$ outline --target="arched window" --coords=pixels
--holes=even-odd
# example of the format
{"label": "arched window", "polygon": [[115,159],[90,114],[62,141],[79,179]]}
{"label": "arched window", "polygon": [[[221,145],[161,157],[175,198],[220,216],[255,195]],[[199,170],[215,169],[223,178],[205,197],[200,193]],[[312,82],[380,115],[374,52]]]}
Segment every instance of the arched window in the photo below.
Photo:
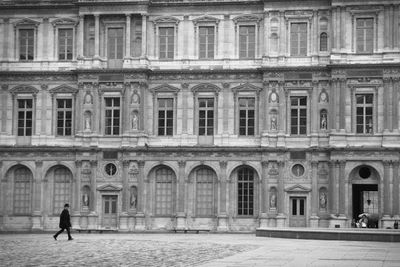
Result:
{"label": "arched window", "polygon": [[254,211],[254,172],[251,168],[244,167],[238,170],[237,184],[238,192],[238,215],[253,215]]}
{"label": "arched window", "polygon": [[156,171],[156,180],[155,197],[156,195],[155,204],[155,214],[163,216],[164,215],[172,215],[173,211],[173,183],[174,173],[169,168],[163,167]]}
{"label": "arched window", "polygon": [[31,190],[33,177],[31,172],[28,168],[24,167],[20,167],[14,171],[14,189],[13,193],[14,199],[13,204],[14,214],[21,215],[31,214]]}
{"label": "arched window", "polygon": [[60,167],[54,170],[54,181],[53,212],[54,214],[58,214],[61,212],[63,208],[65,203],[70,203],[70,202],[72,198],[72,193],[71,189],[72,189],[71,183],[72,181],[72,177],[71,173],[67,168],[63,167]]}
{"label": "arched window", "polygon": [[208,168],[201,168],[196,171],[196,216],[210,216],[214,215],[214,196],[215,184],[216,176],[214,171]]}
{"label": "arched window", "polygon": [[328,38],[327,33],[324,32],[320,34],[320,51],[323,52],[328,50]]}

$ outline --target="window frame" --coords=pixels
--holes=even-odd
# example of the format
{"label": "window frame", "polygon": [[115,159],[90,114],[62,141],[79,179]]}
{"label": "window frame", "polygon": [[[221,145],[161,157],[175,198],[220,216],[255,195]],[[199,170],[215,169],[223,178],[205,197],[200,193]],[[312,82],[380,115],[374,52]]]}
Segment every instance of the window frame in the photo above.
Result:
{"label": "window frame", "polygon": [[[290,57],[306,57],[310,55],[310,45],[311,47],[310,41],[310,37],[311,29],[310,31],[311,24],[309,20],[307,19],[290,19],[288,23],[289,27],[287,35],[288,35],[288,40],[287,44],[289,49],[288,54],[289,52]],[[303,56],[303,54],[292,54],[292,25],[295,24],[306,24],[306,31],[307,29],[306,36],[306,42],[307,40],[306,48],[306,52]],[[299,51],[299,47],[296,48],[298,48],[297,50]]]}
{"label": "window frame", "polygon": [[[355,52],[358,54],[373,54],[375,50],[375,41],[376,37],[375,30],[375,18],[371,16],[358,16],[354,18],[354,34],[355,48]],[[359,28],[357,26],[357,21],[360,20],[368,20],[366,19],[371,19],[372,21],[372,31],[371,50],[369,51],[366,50],[367,44],[366,39],[363,43],[363,46],[364,50],[362,51],[358,50],[358,46],[357,33]],[[364,33],[363,36],[365,40],[366,35]],[[364,29],[366,29],[366,27],[361,28]]]}
{"label": "window frame", "polygon": [[[123,103],[122,98],[120,95],[112,95],[106,94],[102,96],[104,105],[104,112],[103,110],[104,118],[103,116],[104,120],[103,119],[104,125],[104,132],[103,132],[105,136],[113,137],[114,136],[119,136],[121,135],[123,131],[122,124]],[[111,126],[111,133],[107,135],[107,125],[106,118],[107,120],[106,114],[108,110],[111,110],[112,114],[110,128]],[[118,125],[119,126],[114,125],[114,113],[117,109],[119,112],[118,121]],[[109,107],[108,107],[106,103],[106,99],[112,99],[113,106]],[[119,104],[118,109],[114,104],[115,99],[119,99]],[[115,128],[117,128],[118,127],[118,132],[116,135],[114,132]]]}
{"label": "window frame", "polygon": [[[177,46],[179,37],[178,34],[178,28],[180,20],[174,17],[160,17],[154,20],[153,21],[154,31],[154,35],[156,39],[154,43],[155,43],[154,48],[154,57],[159,60],[162,61],[171,61],[178,59],[178,48]],[[161,58],[160,57],[160,28],[167,28],[170,27],[174,28],[174,46],[173,57],[172,59],[166,58],[167,59]]]}
{"label": "window frame", "polygon": [[[176,174],[170,167],[165,165],[161,165],[154,169],[153,176],[153,187],[152,185],[154,197],[152,198],[154,199],[153,206],[154,215],[157,217],[173,217],[176,211],[176,204],[177,180]],[[170,172],[171,172],[171,192],[170,190],[171,204],[170,202],[171,207],[170,214],[162,213],[158,213],[157,206],[158,208],[157,202],[158,204],[157,197],[158,193],[157,186],[157,172],[161,170],[165,169]]]}
{"label": "window frame", "polygon": [[[378,95],[378,86],[374,86],[367,85],[365,86],[356,87],[354,86],[351,87],[352,107],[352,132],[357,135],[362,136],[370,136],[375,134],[379,132],[378,117],[378,100],[379,102]],[[357,106],[356,99],[356,95],[360,95],[361,94],[371,94],[373,97],[373,102],[372,107],[373,111],[372,114],[373,122],[372,133],[357,133],[357,111],[356,113]]]}
{"label": "window frame", "polygon": [[[235,213],[237,217],[244,218],[250,218],[257,217],[259,212],[259,200],[258,202],[259,194],[259,187],[258,174],[256,170],[251,167],[247,165],[242,165],[236,169],[233,175],[235,176],[235,208]],[[253,176],[252,185],[253,185],[252,206],[252,210],[253,214],[239,214],[239,171],[244,170],[242,169],[247,169],[252,172]]]}
{"label": "window frame", "polygon": [[67,192],[68,194],[69,201],[72,201],[73,197],[73,175],[70,170],[66,167],[62,165],[57,165],[52,171],[52,201],[51,206],[53,215],[59,215],[62,210],[65,203],[68,203],[67,200],[59,201],[61,204],[58,206],[55,205],[56,201],[56,171],[60,169],[64,169],[67,175],[68,173],[69,177],[69,181],[64,184],[68,184],[69,188],[69,192]]}
{"label": "window frame", "polygon": [[[51,22],[53,26],[54,34],[54,58],[55,60],[65,62],[72,61],[76,60],[77,48],[77,37],[76,39],[78,21],[68,18],[59,18],[61,19],[56,19]],[[72,59],[60,59],[59,56],[59,39],[60,35],[59,34],[59,30],[64,30],[66,29],[72,29]]]}
{"label": "window frame", "polygon": [[[13,169],[12,174],[13,179],[12,182],[12,214],[16,216],[30,216],[32,212],[33,208],[33,185],[34,185],[33,181],[34,179],[32,171],[27,167],[23,165],[19,165]],[[15,202],[16,204],[16,180],[17,176],[16,175],[16,171],[20,169],[25,169],[30,173],[30,177],[28,177],[29,181],[28,180],[29,186],[29,193],[28,191],[29,196],[25,199],[29,199],[30,203],[29,202],[29,207],[27,207],[28,212],[17,212]]]}
{"label": "window frame", "polygon": [[[359,10],[361,11],[357,11],[351,10],[353,11],[350,11],[352,22],[352,43],[351,48],[353,53],[364,55],[367,54],[371,54],[375,53],[378,48],[378,13],[374,12],[366,11]],[[362,19],[365,18],[372,18],[373,20],[373,39],[372,43],[373,47],[371,52],[357,52],[357,39],[356,35],[357,29],[357,19]]]}
{"label": "window frame", "polygon": [[[258,17],[253,15],[243,15],[237,17],[233,19],[235,30],[235,57],[238,59],[248,60],[252,60],[256,59],[260,57],[260,39],[259,41],[260,35],[260,24],[261,18]],[[245,57],[241,58],[240,55],[240,27],[243,26],[254,26],[255,28],[255,38],[254,57]]]}
{"label": "window frame", "polygon": [[[13,134],[17,139],[21,139],[22,143],[30,142],[31,138],[36,134],[36,110],[37,98],[37,94],[39,90],[31,86],[18,86],[10,90],[11,95],[12,93],[13,113]],[[32,134],[29,136],[18,136],[18,112],[19,111],[18,104],[18,100],[22,100],[25,99],[32,99]]]}
{"label": "window frame", "polygon": [[[195,57],[200,60],[212,60],[218,58],[218,34],[219,30],[218,29],[220,20],[216,18],[208,16],[204,16],[193,20],[195,37],[194,48],[195,53]],[[201,58],[200,55],[200,28],[202,28],[203,27],[213,27],[214,29],[214,46],[213,44],[214,53],[213,57],[209,57]]]}
{"label": "window frame", "polygon": [[[194,190],[195,194],[194,201],[194,209],[196,216],[196,217],[203,218],[208,218],[216,216],[217,212],[217,204],[218,180],[217,175],[213,169],[207,166],[203,165],[198,167],[194,170],[193,176],[194,180]],[[207,214],[200,214],[199,211],[199,185],[198,187],[199,181],[199,177],[198,172],[202,170],[209,171],[212,175],[212,183],[211,181],[212,187],[212,191],[208,196],[211,200],[211,206],[206,208],[211,209],[211,212]]]}
{"label": "window frame", "polygon": [[[123,60],[126,56],[126,31],[125,24],[120,22],[115,22],[107,21],[103,23],[105,24],[104,29],[105,34],[104,35],[104,54],[108,61],[109,60],[114,60],[123,61]],[[122,57],[120,58],[110,58],[109,55],[109,50],[110,46],[109,39],[109,31],[112,29],[121,29],[122,31]]]}
{"label": "window frame", "polygon": [[[153,100],[153,116],[154,120],[153,127],[153,134],[160,137],[166,137],[166,138],[175,136],[177,132],[177,108],[178,94],[180,90],[180,89],[167,84],[164,84],[151,89],[150,90],[151,94],[152,92]],[[159,117],[158,116],[159,112],[158,107],[158,99],[167,99],[165,98],[169,98],[173,99],[173,131],[172,135],[158,135],[158,121]]]}

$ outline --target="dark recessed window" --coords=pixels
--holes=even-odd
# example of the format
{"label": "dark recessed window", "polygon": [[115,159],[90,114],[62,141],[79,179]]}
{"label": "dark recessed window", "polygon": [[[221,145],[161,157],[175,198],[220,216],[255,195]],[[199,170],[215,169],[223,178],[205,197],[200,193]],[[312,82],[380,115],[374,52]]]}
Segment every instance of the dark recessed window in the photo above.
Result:
{"label": "dark recessed window", "polygon": [[116,165],[112,163],[108,163],[105,167],[105,172],[110,176],[112,176],[116,174],[117,169]]}
{"label": "dark recessed window", "polygon": [[293,175],[296,175],[294,176],[299,177],[303,175],[305,170],[304,171],[304,167],[300,164],[296,164],[292,167],[292,171]]}

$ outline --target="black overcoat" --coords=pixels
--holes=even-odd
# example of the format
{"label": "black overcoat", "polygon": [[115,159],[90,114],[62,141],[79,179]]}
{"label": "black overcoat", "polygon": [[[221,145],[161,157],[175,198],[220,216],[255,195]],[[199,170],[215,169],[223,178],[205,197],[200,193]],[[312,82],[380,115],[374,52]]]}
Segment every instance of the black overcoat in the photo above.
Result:
{"label": "black overcoat", "polygon": [[69,211],[66,209],[64,209],[61,214],[60,217],[59,227],[62,228],[66,228],[71,227]]}

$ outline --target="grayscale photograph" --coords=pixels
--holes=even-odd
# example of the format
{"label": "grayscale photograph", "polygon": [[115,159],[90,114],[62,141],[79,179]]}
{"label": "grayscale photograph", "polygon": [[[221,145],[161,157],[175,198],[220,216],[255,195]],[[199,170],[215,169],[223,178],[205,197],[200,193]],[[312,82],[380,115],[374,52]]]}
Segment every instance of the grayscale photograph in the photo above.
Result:
{"label": "grayscale photograph", "polygon": [[400,266],[400,0],[0,0],[0,266],[201,266],[205,267],[292,266]]}

